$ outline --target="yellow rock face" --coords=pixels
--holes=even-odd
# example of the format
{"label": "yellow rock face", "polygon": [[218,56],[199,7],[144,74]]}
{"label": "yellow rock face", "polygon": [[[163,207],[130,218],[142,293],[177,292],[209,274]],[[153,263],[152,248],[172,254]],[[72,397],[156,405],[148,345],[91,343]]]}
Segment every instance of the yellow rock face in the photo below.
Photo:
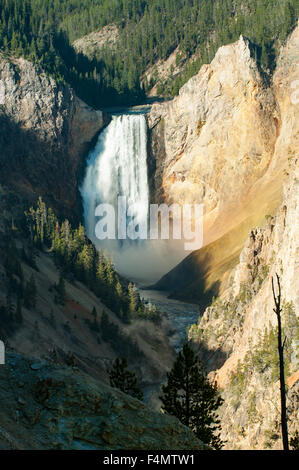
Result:
{"label": "yellow rock face", "polygon": [[[241,36],[236,43],[220,48],[211,64],[203,66],[198,74],[182,88],[178,97],[173,102],[153,106],[149,119],[149,125],[152,129],[152,151],[158,150],[156,176],[163,189],[156,187],[156,198],[167,202],[192,203],[205,203],[204,246],[218,240],[222,247],[212,264],[211,269],[215,271],[225,259],[226,247],[238,255],[252,226],[263,223],[267,214],[274,214],[282,200],[282,188],[288,172],[289,160],[293,158],[298,148],[299,127],[296,82],[299,76],[299,27],[297,27],[282,50],[272,84],[265,83],[252,56],[250,43]],[[213,281],[222,280],[222,272],[215,273]],[[163,139],[163,144],[155,142],[155,138]]]}

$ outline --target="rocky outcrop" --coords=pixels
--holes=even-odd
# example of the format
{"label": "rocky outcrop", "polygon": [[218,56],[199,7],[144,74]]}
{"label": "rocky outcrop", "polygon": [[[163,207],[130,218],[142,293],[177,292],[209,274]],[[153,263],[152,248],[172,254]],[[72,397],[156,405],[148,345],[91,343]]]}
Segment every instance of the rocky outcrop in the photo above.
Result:
{"label": "rocky outcrop", "polygon": [[299,309],[298,258],[298,194],[299,103],[298,96],[299,56],[299,27],[297,27],[281,51],[271,85],[266,85],[254,60],[250,43],[242,37],[237,43],[220,48],[213,62],[205,67],[182,88],[179,96],[173,102],[154,106],[149,116],[152,152],[159,150],[156,169],[157,181],[161,183],[161,191],[157,185],[153,197],[158,201],[189,203],[203,202],[205,206],[205,247],[191,254],[159,282],[156,287],[170,291],[175,298],[196,300],[203,308],[198,323],[189,329],[189,338],[200,353],[209,372],[211,380],[216,380],[224,400],[221,410],[222,437],[228,449],[282,449],[280,425],[280,406],[277,337],[277,320],[273,310],[272,277],[279,275],[282,288],[282,313],[284,334],[287,338],[285,350],[285,363],[288,388],[287,399],[290,437],[295,434],[298,421],[298,368]]}
{"label": "rocky outcrop", "polygon": [[[182,52],[178,46],[169,56],[166,60],[159,59],[145,71],[142,77],[141,81],[148,88],[147,96],[152,97],[156,97],[159,95],[158,90],[158,83],[160,87],[162,83],[164,86],[170,78],[172,79],[179,75],[183,71],[186,64],[187,59]],[[189,58],[189,64],[195,59],[195,55],[191,58]]]}
{"label": "rocky outcrop", "polygon": [[154,105],[149,118],[150,127],[154,126],[159,117],[164,123],[165,154],[157,171],[163,173],[163,193],[158,196],[169,202],[173,201],[185,203],[205,202],[207,216],[215,218],[229,206],[236,205],[236,194],[238,194],[237,203],[241,203],[254,182],[265,173],[272,157],[277,135],[277,121],[279,117],[279,111],[276,107],[272,91],[265,87],[257,66],[251,55],[250,43],[242,37],[237,43],[220,48],[211,64],[203,66],[199,73],[183,86],[178,97],[166,105]]}
{"label": "rocky outcrop", "polygon": [[272,277],[279,275],[282,288],[282,317],[284,333],[287,339],[285,350],[285,362],[288,386],[289,435],[295,432],[298,421],[298,372],[299,302],[298,257],[299,253],[298,232],[298,219],[299,174],[297,157],[290,168],[290,180],[286,186],[283,203],[275,216],[267,216],[267,226],[252,230],[241,254],[239,263],[230,278],[230,287],[205,312],[198,324],[191,328],[189,336],[202,352],[211,373],[211,378],[215,379],[222,390],[225,401],[222,409],[223,437],[228,440],[227,447],[255,448],[281,448],[280,434],[278,364],[277,337],[277,320],[273,310]]}
{"label": "rocky outcrop", "polygon": [[0,449],[36,450],[41,449],[94,450],[138,450],[172,450],[204,450],[208,447],[197,439],[192,432],[175,418],[151,411],[144,404],[81,373],[73,367],[63,367],[45,362],[38,362],[10,352],[6,358],[6,365],[0,367],[0,389],[1,405]]}
{"label": "rocky outcrop", "polygon": [[65,216],[69,216],[70,208],[74,214],[74,217],[78,216],[80,206],[77,193],[78,179],[81,170],[84,157],[92,140],[103,127],[106,119],[102,112],[93,110],[75,96],[72,90],[67,86],[59,85],[38,67],[23,59],[9,59],[0,58],[0,79],[1,89],[0,122],[1,127],[0,146],[1,183],[7,185],[12,184],[23,195],[28,198],[40,194]]}
{"label": "rocky outcrop", "polygon": [[[190,255],[189,262],[185,263],[183,276],[180,267],[162,281],[163,288],[172,291],[175,296],[186,299],[194,299],[190,294],[202,281],[201,297],[215,285],[219,285],[219,292],[223,291],[231,269],[237,260],[251,228],[263,222],[265,215],[274,214],[282,200],[282,188],[288,172],[289,161],[298,152],[298,106],[294,100],[296,80],[299,70],[298,50],[299,36],[298,26],[281,52],[272,84],[268,86],[262,77],[254,58],[254,49],[248,40],[241,36],[238,42],[220,48],[211,64],[203,66],[198,74],[181,89],[179,96],[169,103],[154,105],[148,119],[151,135],[150,141],[152,156],[156,156],[156,166],[155,175],[157,183],[152,197],[156,201],[187,203],[203,203],[205,208],[204,225],[204,249]],[[186,285],[186,278],[192,277],[193,269],[199,263],[197,271],[204,276],[191,279],[194,285]],[[177,289],[175,293],[169,283],[169,279]]]}
{"label": "rocky outcrop", "polygon": [[89,34],[85,36],[74,41],[73,46],[77,52],[89,56],[93,56],[95,52],[104,47],[108,47],[114,50],[119,40],[119,31],[117,26],[113,24],[110,24],[97,31]]}

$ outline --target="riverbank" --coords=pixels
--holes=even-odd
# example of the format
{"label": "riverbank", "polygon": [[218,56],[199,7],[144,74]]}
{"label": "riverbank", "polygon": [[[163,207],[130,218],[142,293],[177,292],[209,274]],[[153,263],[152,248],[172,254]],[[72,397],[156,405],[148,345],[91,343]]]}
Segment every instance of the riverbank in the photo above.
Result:
{"label": "riverbank", "polygon": [[167,336],[169,337],[170,344],[177,353],[182,347],[187,338],[187,330],[190,325],[197,323],[200,312],[198,305],[194,304],[186,303],[173,299],[168,299],[168,293],[154,290],[145,290],[139,287],[138,290],[142,299],[146,303],[151,303],[157,307],[162,313]]}

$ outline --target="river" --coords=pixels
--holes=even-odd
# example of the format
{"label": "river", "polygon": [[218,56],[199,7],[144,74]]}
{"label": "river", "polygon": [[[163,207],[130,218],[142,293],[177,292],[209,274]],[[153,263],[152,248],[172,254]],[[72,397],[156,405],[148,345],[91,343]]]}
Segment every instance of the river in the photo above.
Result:
{"label": "river", "polygon": [[183,302],[173,299],[168,299],[168,293],[166,292],[151,290],[146,290],[141,288],[137,288],[141,297],[145,303],[148,302],[156,306],[162,313],[164,318],[168,321],[171,328],[171,333],[169,337],[170,343],[177,353],[182,347],[187,338],[187,327],[198,322],[199,310],[198,305]]}

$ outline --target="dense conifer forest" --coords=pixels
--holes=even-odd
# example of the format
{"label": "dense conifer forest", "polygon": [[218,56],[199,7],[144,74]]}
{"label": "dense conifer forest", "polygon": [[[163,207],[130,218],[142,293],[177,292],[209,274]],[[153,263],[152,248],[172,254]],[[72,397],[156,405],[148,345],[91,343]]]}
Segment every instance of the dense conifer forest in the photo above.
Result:
{"label": "dense conifer forest", "polygon": [[[182,65],[183,72],[176,76],[170,75],[166,83],[160,83],[158,88],[161,95],[167,98],[176,95],[183,84],[198,71],[202,64],[211,61],[218,47],[237,40],[241,33],[250,39],[256,46],[255,54],[265,75],[271,76],[279,49],[296,23],[299,11],[299,0],[123,0],[0,0],[0,50],[6,55],[23,56],[39,64],[59,82],[69,83],[80,97],[90,104],[97,107],[116,104],[133,104],[142,102],[146,99],[147,84],[141,85],[141,78],[148,67],[154,64],[159,59],[166,59],[179,45],[180,53],[177,57],[178,65]],[[97,51],[94,57],[88,58],[76,53],[71,44],[74,40],[111,23],[116,24],[120,32],[120,38],[116,50],[107,47]]]}

